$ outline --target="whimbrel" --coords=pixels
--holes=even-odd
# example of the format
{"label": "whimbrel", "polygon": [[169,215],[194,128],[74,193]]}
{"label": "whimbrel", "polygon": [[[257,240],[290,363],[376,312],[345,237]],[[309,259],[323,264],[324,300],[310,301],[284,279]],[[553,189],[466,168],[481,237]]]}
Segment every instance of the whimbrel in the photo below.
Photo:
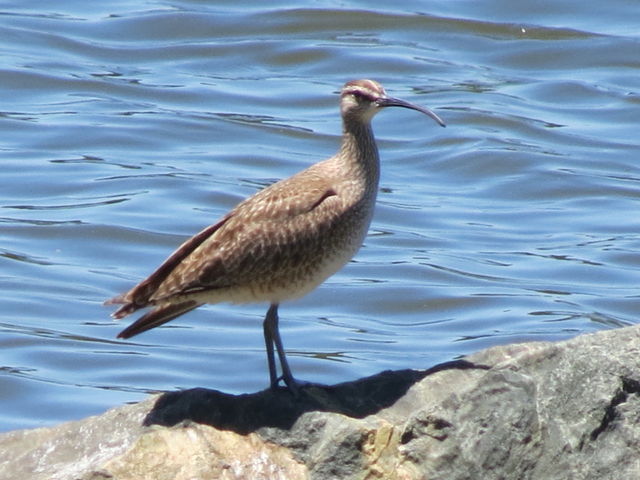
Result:
{"label": "whimbrel", "polygon": [[[127,292],[109,300],[104,304],[123,304],[112,316],[119,319],[147,306],[153,309],[118,334],[119,338],[128,338],[165,323],[206,303],[214,304],[225,301],[235,303],[266,302],[270,304],[263,325],[271,387],[276,389],[281,379],[294,394],[298,388],[287,361],[278,328],[278,306],[283,301],[300,297],[313,290],[350,260],[360,247],[366,234],[373,214],[379,179],[379,157],[370,122],[375,114],[385,107],[404,107],[424,113],[444,127],[444,122],[431,110],[388,96],[380,84],[371,80],[355,80],[345,84],[341,91],[340,106],[343,124],[342,144],[337,154],[290,177],[268,186],[240,203],[217,223],[206,228],[182,244],[154,273]],[[279,358],[282,375],[278,377],[273,346]]]}

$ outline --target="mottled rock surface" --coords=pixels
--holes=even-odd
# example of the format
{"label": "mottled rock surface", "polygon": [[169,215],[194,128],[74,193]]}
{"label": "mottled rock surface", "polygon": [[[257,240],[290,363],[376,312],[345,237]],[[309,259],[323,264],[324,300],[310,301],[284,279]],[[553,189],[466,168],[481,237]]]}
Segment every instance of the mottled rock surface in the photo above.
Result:
{"label": "mottled rock surface", "polygon": [[119,407],[100,415],[50,428],[16,431],[0,435],[0,479],[68,480],[298,479],[581,479],[640,479],[640,326],[587,334],[562,343],[530,343],[491,348],[463,359],[426,370],[393,371],[337,386],[307,386],[297,399],[284,390],[235,396],[211,390],[199,389],[156,395],[138,404]]}

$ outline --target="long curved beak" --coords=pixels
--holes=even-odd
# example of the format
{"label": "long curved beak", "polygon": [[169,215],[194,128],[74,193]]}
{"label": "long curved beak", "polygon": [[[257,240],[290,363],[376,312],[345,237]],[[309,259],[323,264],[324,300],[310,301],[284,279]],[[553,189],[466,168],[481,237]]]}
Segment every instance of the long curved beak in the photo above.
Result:
{"label": "long curved beak", "polygon": [[442,119],[435,113],[431,110],[425,107],[418,106],[397,98],[389,97],[384,97],[376,100],[377,105],[382,108],[387,107],[401,107],[418,111],[427,115],[437,122],[441,127],[446,127],[446,125]]}

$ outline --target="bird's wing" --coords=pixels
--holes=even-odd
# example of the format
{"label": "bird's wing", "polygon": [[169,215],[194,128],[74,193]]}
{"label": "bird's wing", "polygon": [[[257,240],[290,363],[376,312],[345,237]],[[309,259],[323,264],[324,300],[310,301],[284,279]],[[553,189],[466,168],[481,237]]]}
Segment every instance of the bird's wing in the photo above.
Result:
{"label": "bird's wing", "polygon": [[313,232],[332,222],[340,215],[340,200],[329,179],[319,176],[307,176],[308,182],[290,182],[291,178],[274,184],[239,204],[228,216],[227,220],[200,244],[174,268],[150,298],[155,302],[161,302],[172,296],[225,288],[232,288],[258,278],[267,278],[276,270],[284,268],[283,262],[295,260],[298,251],[307,249],[310,241],[316,241],[320,238]]}
{"label": "bird's wing", "polygon": [[[231,287],[249,275],[276,268],[277,254],[294,247],[291,243],[304,238],[299,233],[314,226],[320,227],[316,219],[321,218],[330,222],[339,212],[335,205],[338,196],[329,179],[310,170],[305,170],[297,175],[271,185],[242,202],[219,222],[206,228],[185,242],[148,277],[126,293],[109,300],[105,304],[125,304],[112,315],[116,318],[122,318],[145,306],[162,302],[173,296],[211,289]],[[301,182],[293,179],[306,175],[305,181]],[[265,233],[271,237],[265,240]]]}
{"label": "bird's wing", "polygon": [[138,309],[147,305],[151,296],[179,264],[195,250],[199,246],[229,220],[230,215],[226,215],[222,220],[215,224],[207,227],[186,241],[167,258],[152,274],[129,291],[105,301],[105,305],[120,304],[125,305],[112,315],[115,318],[123,318]]}

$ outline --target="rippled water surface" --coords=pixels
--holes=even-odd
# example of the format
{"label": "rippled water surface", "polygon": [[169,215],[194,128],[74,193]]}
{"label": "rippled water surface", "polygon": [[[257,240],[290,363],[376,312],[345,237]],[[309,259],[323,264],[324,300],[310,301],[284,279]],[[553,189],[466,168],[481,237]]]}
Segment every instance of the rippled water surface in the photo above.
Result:
{"label": "rippled water surface", "polygon": [[114,339],[126,323],[112,321],[103,300],[125,290],[151,272],[182,240],[213,222],[244,197],[335,152],[341,137],[336,92],[347,79],[377,78],[392,95],[435,109],[449,124],[445,130],[412,110],[388,109],[374,120],[383,166],[378,205],[369,236],[355,260],[308,297],[281,306],[281,329],[294,373],[302,379],[327,383],[349,381],[387,369],[424,368],[493,345],[533,340],[559,340],[583,333],[635,323],[640,305],[640,167],[638,133],[640,129],[640,3],[630,0],[603,2],[412,1],[400,2],[228,2],[123,0],[114,2],[4,2],[0,8],[0,307],[0,430],[42,426],[101,412],[113,406],[142,399],[148,392],[202,386],[237,394],[263,389],[268,381],[261,326],[265,305],[209,306],[127,342]]}

